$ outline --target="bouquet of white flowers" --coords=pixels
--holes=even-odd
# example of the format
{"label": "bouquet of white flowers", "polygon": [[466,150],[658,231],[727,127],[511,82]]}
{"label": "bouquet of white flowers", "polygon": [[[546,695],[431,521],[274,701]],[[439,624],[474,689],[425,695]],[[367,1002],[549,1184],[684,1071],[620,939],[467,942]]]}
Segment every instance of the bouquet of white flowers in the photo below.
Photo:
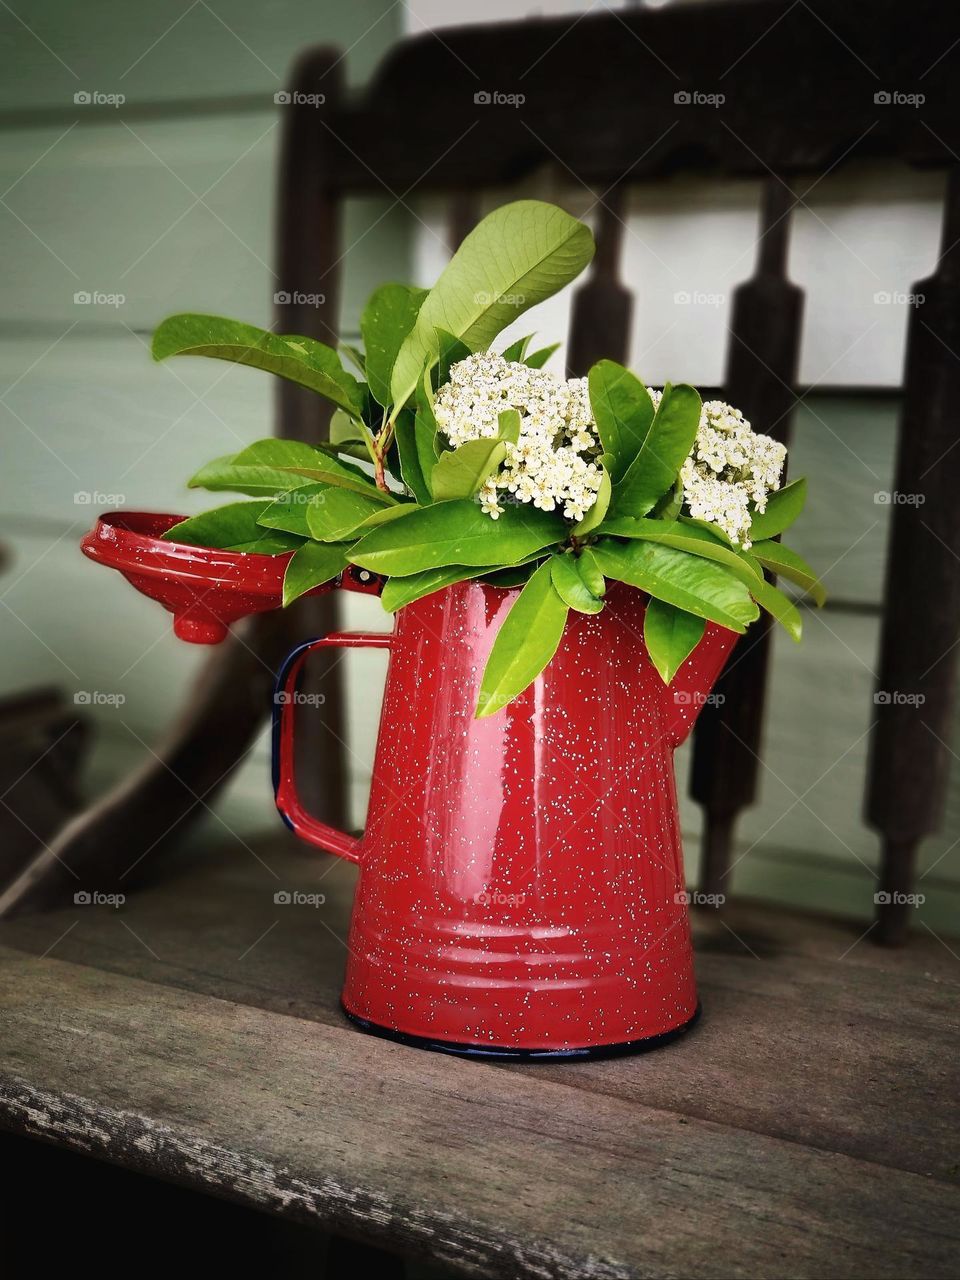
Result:
{"label": "bouquet of white flowers", "polygon": [[389,577],[381,598],[389,612],[453,583],[473,578],[520,591],[514,607],[538,625],[503,626],[489,659],[477,715],[489,714],[528,685],[554,655],[569,610],[602,611],[607,580],[620,580],[649,594],[644,634],[651,660],[667,683],[699,641],[708,620],[742,633],[764,608],[798,640],[802,623],[795,603],[769,581],[764,570],[786,577],[822,603],[823,591],[810,566],[776,539],[802,510],[806,487],[802,479],[781,488],[786,448],[754,430],[738,409],[701,397],[685,383],[652,390],[626,368],[603,359],[583,378],[565,379],[544,368],[556,346],[529,353],[529,337],[496,352],[490,347],[506,324],[577,276],[595,250],[589,229],[554,206],[523,200],[494,211],[468,236],[431,291],[392,283],[375,290],[360,320],[364,349],[342,348],[361,376],[351,375],[334,349],[306,337],[282,336],[214,316],[180,315],[163,322],[154,338],[154,356],[195,353],[255,366],[309,387],[336,405],[329,443],[318,447],[280,439],[267,439],[203,467],[190,484],[253,497],[185,520],[164,536],[174,540],[261,554],[292,553],[285,572],[284,603],[335,577],[350,563]]}

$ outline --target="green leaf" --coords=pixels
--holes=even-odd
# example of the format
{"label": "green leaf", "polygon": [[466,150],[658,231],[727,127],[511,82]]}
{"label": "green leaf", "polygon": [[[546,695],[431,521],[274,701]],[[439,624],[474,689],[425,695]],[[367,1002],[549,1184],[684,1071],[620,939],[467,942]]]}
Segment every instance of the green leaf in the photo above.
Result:
{"label": "green leaf", "polygon": [[611,456],[610,470],[612,479],[615,483],[621,480],[638,454],[649,432],[655,416],[654,404],[644,384],[629,370],[610,360],[602,360],[589,370],[588,379],[591,406],[605,453]]}
{"label": "green leaf", "polygon": [[482,576],[487,571],[486,567],[451,565],[427,570],[404,577],[393,577],[388,579],[381,594],[381,602],[385,610],[392,613],[412,602],[450,585]]}
{"label": "green leaf", "polygon": [[399,457],[400,474],[403,482],[421,505],[429,504],[432,497],[431,487],[423,470],[421,453],[419,448],[417,418],[409,409],[404,409],[395,422],[395,439]]}
{"label": "green leaf", "polygon": [[472,349],[457,337],[442,328],[436,328],[436,336],[437,358],[432,386],[439,387],[449,380],[450,370],[452,366],[472,354]]}
{"label": "green leaf", "polygon": [[685,384],[674,386],[667,384],[649,430],[637,455],[620,481],[614,485],[612,505],[613,513],[634,516],[644,516],[667,491],[673,487],[681,467],[694,445],[700,418],[701,400],[695,389]]}
{"label": "green leaf", "polygon": [[594,554],[592,547],[582,549],[578,559],[578,565],[581,576],[591,592],[598,598],[604,597],[606,590],[605,576]]}
{"label": "green leaf", "polygon": [[[552,558],[550,562],[552,584],[560,598],[571,608],[579,612],[591,614],[599,613],[603,609],[602,590],[597,596],[581,572],[579,559],[571,553],[565,553]],[[601,573],[600,578],[601,584],[605,585]]]}
{"label": "green leaf", "polygon": [[751,592],[755,599],[775,620],[779,622],[795,641],[799,642],[802,635],[802,621],[799,611],[786,595],[772,584],[764,580],[751,586]]}
{"label": "green leaf", "polygon": [[315,460],[309,464],[300,462],[279,468],[288,476],[287,488],[291,486],[290,476],[299,476],[308,480],[316,481],[335,486],[364,496],[381,505],[394,505],[398,500],[395,495],[378,489],[370,478],[361,470],[341,463],[319,451]]}
{"label": "green leaf", "polygon": [[601,539],[591,548],[605,576],[624,582],[689,612],[742,634],[758,615],[758,610],[746,585],[723,567],[709,560],[675,548],[645,541],[617,542],[612,539]]}
{"label": "green leaf", "polygon": [[651,512],[651,517],[670,521],[675,520],[679,517],[682,510],[684,498],[682,479],[678,476],[673,488],[660,499]]}
{"label": "green leaf", "polygon": [[352,362],[354,366],[364,378],[366,375],[366,363],[364,354],[357,348],[353,345],[341,342],[338,349]]}
{"label": "green leaf", "polygon": [[441,450],[438,430],[430,396],[426,385],[430,376],[426,372],[423,380],[417,389],[416,404],[416,445],[421,471],[428,488],[430,476],[435,462],[440,455]]}
{"label": "green leaf", "polygon": [[715,561],[725,566],[750,588],[762,574],[743,554],[729,547],[705,529],[677,521],[613,516],[607,519],[600,528],[601,533],[632,539],[652,542],[686,551]]}
{"label": "green leaf", "polygon": [[257,521],[263,527],[282,530],[304,538],[312,538],[307,519],[308,504],[311,498],[328,490],[329,486],[307,483],[280,496],[266,508]]}
{"label": "green leaf", "polygon": [[247,552],[272,555],[288,552],[299,547],[303,539],[285,532],[261,528],[258,523],[259,518],[272,503],[255,501],[228,504],[181,521],[162,535],[163,539],[200,546],[217,548],[237,552]]}
{"label": "green leaf", "polygon": [[521,428],[521,415],[516,409],[508,409],[501,412],[498,416],[498,439],[505,442],[516,444],[519,439]]}
{"label": "green leaf", "polygon": [[795,521],[803,509],[807,494],[807,482],[805,478],[801,478],[769,496],[764,514],[754,512],[751,523],[750,532],[751,541],[769,540],[781,533]]}
{"label": "green leaf", "polygon": [[794,583],[810,594],[818,606],[822,606],[826,599],[825,589],[810,566],[797,554],[781,543],[774,541],[761,541],[752,545],[750,554],[764,567]]}
{"label": "green leaf", "polygon": [[529,367],[535,369],[541,369],[555,352],[560,348],[561,343],[554,343],[538,350],[525,358],[523,362]]}
{"label": "green leaf", "polygon": [[337,576],[347,566],[349,545],[308,542],[299,547],[286,566],[283,583],[283,603],[285,607],[309,590]]}
{"label": "green leaf", "polygon": [[594,505],[589,509],[581,520],[573,526],[572,532],[575,536],[580,537],[594,530],[601,525],[608,512],[612,491],[610,473],[601,459],[601,482]]}
{"label": "green leaf", "polygon": [[329,428],[329,438],[331,446],[352,446],[359,443],[363,448],[363,456],[369,457],[365,443],[367,438],[365,426],[362,426],[360,421],[352,417],[341,409],[336,409],[331,418]]}
{"label": "green leaf", "polygon": [[267,437],[234,455],[217,459],[203,467],[189,482],[190,487],[200,487],[215,491],[226,490],[255,494],[279,494],[318,480],[375,495],[379,493],[364,472],[351,464],[342,462],[323,451],[301,442]]}
{"label": "green leaf", "polygon": [[647,603],[644,620],[644,638],[650,658],[665,684],[670,684],[678,669],[698,645],[704,633],[705,625],[703,618],[691,614],[659,599],[651,598]]}
{"label": "green leaf", "polygon": [[306,520],[310,538],[324,542],[338,542],[349,538],[368,517],[384,508],[367,497],[342,489],[324,486],[320,492],[310,497],[306,505]]}
{"label": "green leaf", "polygon": [[277,469],[268,467],[249,467],[239,471],[234,465],[235,454],[220,456],[208,462],[189,479],[188,487],[206,489],[213,492],[226,491],[246,494],[250,496],[259,496],[275,494],[306,482],[295,479]]}
{"label": "green leaf", "polygon": [[408,285],[391,283],[380,286],[372,293],[362,313],[360,325],[365,351],[366,378],[372,395],[381,406],[388,407],[390,403],[390,380],[393,366],[402,343],[412,328],[427,291]]}
{"label": "green leaf", "polygon": [[441,502],[452,499],[469,498],[476,494],[483,483],[501,464],[506,454],[506,447],[503,441],[495,439],[476,439],[465,443],[442,454],[433,467],[430,483],[434,501]]}
{"label": "green leaf", "polygon": [[566,530],[562,516],[510,506],[495,522],[472,499],[460,499],[417,508],[410,515],[372,530],[356,545],[352,554],[353,562],[378,573],[404,576],[445,565],[476,565],[491,566],[512,565],[541,548],[563,540]]}
{"label": "green leaf", "polygon": [[193,355],[210,357],[247,365],[267,371],[309,388],[355,416],[359,416],[363,406],[362,392],[355,378],[343,369],[337,351],[308,337],[277,335],[254,326],[221,317],[187,313],[173,316],[163,321],[154,333],[152,348],[153,358],[159,361],[174,355]]}
{"label": "green leaf", "polygon": [[514,362],[523,362],[528,346],[532,339],[533,335],[528,335],[513,343],[502,351],[501,355],[504,360]]}
{"label": "green leaf", "polygon": [[539,557],[535,555],[518,565],[484,573],[483,580],[490,585],[502,589],[508,589],[525,584],[535,570]]}
{"label": "green leaf", "polygon": [[408,502],[388,507],[382,507],[375,511],[357,526],[357,534],[361,535],[373,528],[392,521],[400,517],[406,516],[420,509],[416,502]]}
{"label": "green leaf", "polygon": [[223,456],[206,463],[189,481],[187,486],[215,491],[230,491],[247,493],[253,496],[275,494],[308,483],[305,479],[292,477],[280,468],[295,458],[312,463],[321,462],[319,451],[300,443],[268,439],[259,442],[235,454]]}
{"label": "green leaf", "polygon": [[581,272],[593,256],[594,242],[589,228],[553,205],[524,199],[504,206],[484,218],[462,243],[421,306],[415,326],[404,341],[395,364],[391,384],[394,406],[403,405],[415,388],[424,366],[434,363],[438,355],[436,330],[439,326],[461,340],[473,351],[487,348],[494,337],[523,311],[554,294]]}
{"label": "green leaf", "polygon": [[567,606],[553,586],[551,561],[547,561],[536,570],[511,607],[499,630],[484,671],[476,714],[476,718],[484,718],[497,712],[527,687],[541,673],[555,653],[561,640],[568,612]]}

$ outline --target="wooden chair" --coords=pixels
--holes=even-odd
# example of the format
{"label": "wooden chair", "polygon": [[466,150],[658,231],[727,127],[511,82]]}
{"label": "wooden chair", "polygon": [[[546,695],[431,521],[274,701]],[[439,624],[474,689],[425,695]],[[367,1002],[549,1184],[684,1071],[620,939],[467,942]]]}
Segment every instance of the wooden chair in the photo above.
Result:
{"label": "wooden chair", "polygon": [[[944,218],[943,253],[932,277],[916,287],[927,301],[911,312],[896,490],[926,495],[924,504],[894,506],[888,582],[912,581],[912,597],[887,587],[884,605],[879,687],[923,694],[922,706],[892,701],[875,709],[866,816],[883,839],[878,938],[902,941],[918,844],[942,820],[960,612],[960,459],[955,415],[960,396],[960,188],[956,173],[960,123],[952,109],[956,30],[948,8],[930,0],[848,0],[842,8],[820,0],[732,0],[728,3],[603,13],[426,34],[398,45],[359,100],[344,96],[338,53],[313,49],[297,63],[290,88],[303,95],[325,94],[325,104],[285,107],[277,255],[280,289],[325,294],[322,308],[284,308],[277,324],[330,342],[336,338],[340,205],[346,196],[387,195],[399,204],[428,191],[449,196],[451,240],[456,243],[474,222],[481,188],[510,186],[544,164],[595,195],[599,252],[574,305],[568,365],[578,375],[601,355],[625,358],[632,296],[618,278],[626,186],[678,173],[765,178],[765,198],[755,272],[735,294],[724,392],[760,429],[789,440],[804,294],[785,276],[791,213],[801,202],[790,185],[860,159],[952,169]],[[69,830],[0,903],[10,909],[48,893],[57,858],[109,860],[112,843],[156,849],[198,814],[260,722],[266,702],[266,674],[295,635],[332,626],[334,604],[321,600],[296,615],[258,620],[215,657],[202,696],[150,769]],[[696,735],[691,789],[706,816],[704,889],[726,887],[736,821],[756,793],[769,647],[768,630],[757,625],[723,677],[724,703],[706,709]],[[279,388],[278,432],[308,440],[320,440],[327,419],[322,403],[296,387]],[[334,716],[327,759],[327,815],[336,821],[343,806],[343,760],[336,744],[337,689],[328,677],[325,716]],[[890,86],[912,87],[923,76],[924,111],[878,106],[873,95]],[[722,111],[677,107],[676,94],[717,89],[721,77],[726,98]],[[493,89],[526,96],[519,114],[476,98]]]}

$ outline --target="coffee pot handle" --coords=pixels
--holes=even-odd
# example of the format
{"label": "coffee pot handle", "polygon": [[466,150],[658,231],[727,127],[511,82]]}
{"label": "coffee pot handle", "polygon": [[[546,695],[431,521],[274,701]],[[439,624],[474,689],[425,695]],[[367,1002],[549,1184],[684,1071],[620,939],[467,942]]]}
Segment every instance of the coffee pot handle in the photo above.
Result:
{"label": "coffee pot handle", "polygon": [[306,658],[317,648],[390,648],[392,641],[391,633],[350,633],[337,633],[301,644],[287,656],[277,676],[274,695],[273,736],[273,775],[276,805],[285,822],[299,837],[323,849],[356,863],[361,861],[361,840],[322,822],[308,813],[300,801],[296,788],[294,757],[294,737],[297,681]]}

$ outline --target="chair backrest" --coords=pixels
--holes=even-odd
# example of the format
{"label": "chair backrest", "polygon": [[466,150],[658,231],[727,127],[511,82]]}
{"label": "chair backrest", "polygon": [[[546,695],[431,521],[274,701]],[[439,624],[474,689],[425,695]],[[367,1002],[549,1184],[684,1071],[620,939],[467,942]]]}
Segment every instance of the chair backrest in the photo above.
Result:
{"label": "chair backrest", "polygon": [[[325,294],[325,306],[283,307],[283,327],[328,340],[336,335],[339,207],[344,196],[382,194],[402,205],[415,194],[442,192],[449,197],[451,243],[457,243],[476,221],[480,190],[514,183],[546,163],[593,195],[599,251],[573,305],[568,364],[581,374],[601,355],[626,358],[633,297],[618,275],[627,187],[679,173],[763,177],[765,194],[755,271],[735,292],[724,390],[759,429],[789,441],[804,293],[785,276],[792,210],[802,203],[790,184],[795,175],[824,176],[856,158],[953,169],[960,151],[960,115],[953,90],[955,21],[939,0],[846,0],[842,8],[821,0],[733,0],[427,33],[400,44],[359,99],[344,94],[341,55],[323,48],[305,54],[294,70],[283,154],[277,252],[280,290]],[[960,180],[948,183],[942,256],[910,319],[896,490],[924,494],[924,503],[894,507],[888,582],[912,580],[913,595],[886,590],[878,687],[919,695],[876,706],[866,816],[884,839],[880,933],[892,942],[902,936],[917,844],[938,825],[944,800],[949,719],[960,617],[960,465],[955,410],[960,390]],[[710,892],[724,889],[736,816],[755,796],[769,639],[760,625],[738,649],[724,677],[726,701],[705,711],[697,735],[691,788],[707,815],[705,886]],[[283,387],[280,408],[284,433],[314,439],[324,430],[324,410],[299,388]],[[890,101],[923,81],[923,113]],[[501,108],[496,95],[523,95],[522,112]],[[723,94],[723,110],[697,109],[704,95]]]}

